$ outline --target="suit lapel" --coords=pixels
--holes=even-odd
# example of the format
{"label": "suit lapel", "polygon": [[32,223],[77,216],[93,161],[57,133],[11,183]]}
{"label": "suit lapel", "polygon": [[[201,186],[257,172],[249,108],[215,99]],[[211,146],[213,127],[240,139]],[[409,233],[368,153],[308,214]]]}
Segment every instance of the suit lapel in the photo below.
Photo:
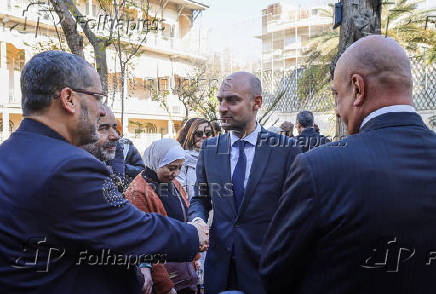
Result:
{"label": "suit lapel", "polygon": [[268,133],[263,127],[258,136],[257,141],[255,148],[255,153],[252,165],[250,171],[250,175],[247,184],[244,196],[239,213],[238,218],[242,215],[246,208],[251,198],[255,191],[255,189],[262,176],[267,165],[268,160],[271,152],[271,148],[268,143]]}
{"label": "suit lapel", "polygon": [[[217,148],[217,153],[213,155],[214,168],[218,169],[219,179],[218,183],[221,189],[223,189],[225,184],[232,183],[231,176],[230,154],[231,150],[230,141],[230,137],[229,132],[228,134],[222,135],[218,137]],[[228,204],[231,208],[235,216],[237,214],[235,202],[233,197],[226,197]]]}

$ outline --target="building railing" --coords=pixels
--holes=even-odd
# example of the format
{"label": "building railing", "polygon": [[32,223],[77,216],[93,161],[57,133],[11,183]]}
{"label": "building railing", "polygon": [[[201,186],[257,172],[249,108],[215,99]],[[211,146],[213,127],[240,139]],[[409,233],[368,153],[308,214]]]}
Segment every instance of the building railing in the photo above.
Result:
{"label": "building railing", "polygon": [[129,133],[125,135],[125,137],[131,140],[136,148],[137,148],[140,154],[142,155],[147,147],[154,141],[160,140],[165,136],[159,133],[141,133],[139,137],[137,135],[130,133]]}
{"label": "building railing", "polygon": [[[120,38],[124,42],[139,44],[146,36],[146,41],[143,46],[159,51],[170,51],[170,53],[197,56],[201,55],[198,49],[198,37],[191,32],[187,33],[182,40],[178,37],[164,34],[161,30],[152,30],[147,33],[141,29],[134,32],[129,39],[126,34]],[[29,27],[31,22],[35,25],[44,25],[51,26],[60,21],[54,11],[50,13],[47,5],[35,4],[28,0],[0,0],[0,14],[10,15],[22,19],[23,23],[27,21],[27,30],[34,29]],[[89,22],[89,26],[94,26],[93,31],[98,36],[108,37],[111,33],[107,28],[110,25],[105,24],[106,28],[103,27],[104,17],[101,18],[93,14],[86,16],[94,21],[93,23]],[[15,29],[23,29],[24,25],[15,27]],[[81,31],[80,25],[77,30]],[[41,33],[41,27],[39,29]]]}

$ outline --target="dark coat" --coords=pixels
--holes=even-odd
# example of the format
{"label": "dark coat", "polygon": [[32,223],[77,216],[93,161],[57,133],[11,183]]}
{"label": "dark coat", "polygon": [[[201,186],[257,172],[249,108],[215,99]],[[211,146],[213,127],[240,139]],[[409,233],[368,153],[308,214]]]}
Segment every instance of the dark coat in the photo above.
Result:
{"label": "dark coat", "polygon": [[129,183],[143,170],[145,169],[145,165],[139,152],[134,145],[133,142],[126,138],[122,138],[119,143],[122,145],[124,155],[125,175],[130,179]]}
{"label": "dark coat", "polygon": [[[132,266],[127,270],[126,258],[133,263],[141,257],[150,261],[150,254],[154,254],[155,260],[191,261],[199,249],[197,231],[193,226],[179,222],[167,217],[142,212],[129,203],[117,190],[109,178],[109,173],[104,164],[85,151],[70,144],[60,135],[46,126],[31,119],[24,119],[16,132],[0,146],[0,288],[3,293],[84,293],[141,293],[141,289]],[[101,257],[104,249],[107,257]]]}
{"label": "dark coat", "polygon": [[302,149],[302,152],[306,152],[314,148],[327,143],[331,141],[326,137],[317,133],[315,129],[311,127],[312,128],[307,128],[302,131],[301,134],[295,137],[296,144]]}
{"label": "dark coat", "polygon": [[207,293],[215,294],[225,290],[228,284],[229,266],[233,251],[239,284],[244,292],[248,294],[264,293],[258,269],[261,253],[261,246],[264,234],[277,208],[279,199],[282,193],[282,186],[296,155],[299,151],[289,137],[268,132],[263,128],[259,134],[249,179],[241,206],[238,214],[236,208],[232,187],[230,164],[230,138],[228,134],[206,140],[200,153],[197,168],[197,181],[189,212],[189,218],[201,217],[206,223],[213,203],[213,221],[210,230],[210,246],[206,256],[205,265],[205,286]]}
{"label": "dark coat", "polygon": [[333,294],[377,294],[392,293],[403,294],[434,293],[434,279],[436,275],[436,262],[427,266],[430,252],[436,252],[436,135],[425,126],[417,113],[387,113],[372,119],[356,134],[338,142],[333,142],[297,156],[290,175],[285,184],[286,191],[281,198],[279,208],[265,237],[261,267],[261,271],[268,293],[274,294],[278,293],[309,294],[318,293]]}

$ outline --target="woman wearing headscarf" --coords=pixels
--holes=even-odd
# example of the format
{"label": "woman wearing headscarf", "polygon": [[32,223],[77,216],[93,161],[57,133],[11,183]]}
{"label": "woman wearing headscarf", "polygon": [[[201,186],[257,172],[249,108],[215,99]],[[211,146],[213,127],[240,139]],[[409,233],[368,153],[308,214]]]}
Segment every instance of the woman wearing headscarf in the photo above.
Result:
{"label": "woman wearing headscarf", "polygon": [[[187,212],[189,205],[185,191],[182,186],[175,178],[179,173],[185,157],[184,151],[178,142],[172,139],[162,139],[152,143],[145,151],[143,157],[145,168],[133,181],[125,193],[126,198],[139,209],[145,212],[153,212],[168,216],[183,222],[187,222]],[[178,263],[154,264],[152,272],[153,288],[157,294],[172,293],[196,293],[198,280],[192,262],[187,262],[183,263]]]}

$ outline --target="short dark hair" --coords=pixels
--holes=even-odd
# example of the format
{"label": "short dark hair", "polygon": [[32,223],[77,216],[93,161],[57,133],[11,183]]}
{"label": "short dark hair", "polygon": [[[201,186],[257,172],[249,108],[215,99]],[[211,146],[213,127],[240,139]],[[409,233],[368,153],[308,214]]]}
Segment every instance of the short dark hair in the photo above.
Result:
{"label": "short dark hair", "polygon": [[69,87],[79,89],[85,89],[93,85],[92,83],[91,72],[92,67],[89,63],[79,56],[61,51],[46,51],[32,57],[30,61],[25,65],[22,71],[20,80],[21,84],[22,99],[21,103],[24,116],[42,112],[45,108],[50,106],[53,100],[60,90],[65,87]]}
{"label": "short dark hair", "polygon": [[297,114],[297,122],[304,128],[312,127],[314,122],[314,120],[313,113],[309,111],[302,111]]}

